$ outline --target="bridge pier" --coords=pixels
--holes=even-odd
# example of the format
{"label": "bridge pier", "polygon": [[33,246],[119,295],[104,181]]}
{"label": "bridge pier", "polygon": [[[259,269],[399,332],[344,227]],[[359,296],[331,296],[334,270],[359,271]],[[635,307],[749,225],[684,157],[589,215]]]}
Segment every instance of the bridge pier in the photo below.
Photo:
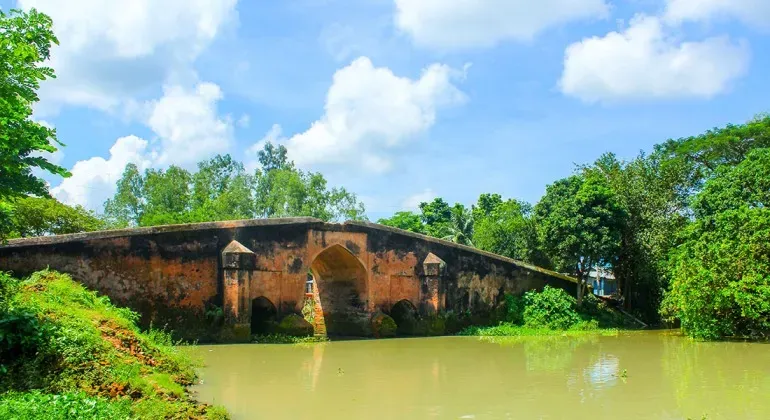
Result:
{"label": "bridge pier", "polygon": [[437,314],[445,309],[445,288],[443,284],[443,279],[446,267],[446,263],[434,254],[430,252],[423,263],[423,272],[420,297],[420,312],[425,315],[432,316]]}
{"label": "bridge pier", "polygon": [[222,251],[223,282],[224,286],[223,295],[223,306],[225,327],[223,334],[229,341],[248,342],[251,338],[251,313],[250,284],[253,271],[255,267],[256,254],[238,242],[234,240]]}

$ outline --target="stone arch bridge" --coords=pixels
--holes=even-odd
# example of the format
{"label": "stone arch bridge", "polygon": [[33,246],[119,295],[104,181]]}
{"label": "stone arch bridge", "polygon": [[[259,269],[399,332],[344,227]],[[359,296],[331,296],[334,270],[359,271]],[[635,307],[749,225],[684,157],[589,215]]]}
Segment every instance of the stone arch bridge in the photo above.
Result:
{"label": "stone arch bridge", "polygon": [[489,313],[501,300],[504,292],[516,294],[550,285],[575,293],[575,280],[561,274],[461,245],[368,222],[325,223],[312,217],[287,219],[263,219],[163,226],[11,240],[0,248],[0,269],[23,275],[48,267],[71,275],[75,279],[109,297],[116,304],[130,307],[140,313],[142,325],[170,328],[178,337],[202,341],[235,341],[248,337],[252,329],[259,330],[264,320],[301,312],[310,300],[316,334],[367,335],[372,331],[360,327],[377,311],[388,313],[396,303],[405,301],[424,317],[448,312]]}

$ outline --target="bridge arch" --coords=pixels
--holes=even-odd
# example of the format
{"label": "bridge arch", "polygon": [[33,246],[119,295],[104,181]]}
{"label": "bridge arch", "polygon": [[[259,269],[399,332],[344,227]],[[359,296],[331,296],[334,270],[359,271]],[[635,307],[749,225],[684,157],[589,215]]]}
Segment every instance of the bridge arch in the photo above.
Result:
{"label": "bridge arch", "polygon": [[267,334],[271,332],[271,324],[277,320],[277,309],[273,303],[273,302],[264,296],[260,296],[252,300],[251,305],[251,334]]}
{"label": "bridge arch", "polygon": [[337,244],[328,247],[319,253],[313,260],[310,267],[314,280],[313,290],[316,309],[316,316],[314,320],[316,333],[323,332],[330,335],[360,335],[368,320],[368,273],[363,263],[344,246]]}

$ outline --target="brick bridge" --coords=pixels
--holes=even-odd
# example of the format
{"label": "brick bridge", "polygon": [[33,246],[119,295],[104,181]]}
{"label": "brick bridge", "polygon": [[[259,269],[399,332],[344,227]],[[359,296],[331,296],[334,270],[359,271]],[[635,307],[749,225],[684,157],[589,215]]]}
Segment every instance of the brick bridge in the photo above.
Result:
{"label": "brick bridge", "polygon": [[574,293],[576,280],[551,271],[461,245],[368,222],[325,223],[312,218],[250,220],[163,226],[11,240],[0,248],[0,270],[24,275],[47,267],[70,274],[77,280],[107,296],[116,304],[130,307],[140,313],[143,326],[169,327],[179,336],[186,339],[231,341],[246,337],[264,321],[302,312],[303,306],[313,302],[315,333],[366,335],[372,331],[355,326],[366,325],[370,316],[378,310],[388,314],[395,304],[408,304],[423,317],[448,313],[488,314],[501,300],[504,292],[519,294],[548,284]]}

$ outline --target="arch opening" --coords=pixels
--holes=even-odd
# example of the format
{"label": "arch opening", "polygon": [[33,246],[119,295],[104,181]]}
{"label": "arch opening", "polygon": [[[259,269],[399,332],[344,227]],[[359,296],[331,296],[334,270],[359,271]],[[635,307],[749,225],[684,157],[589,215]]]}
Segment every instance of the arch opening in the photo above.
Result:
{"label": "arch opening", "polygon": [[251,334],[270,334],[272,327],[277,321],[277,310],[274,304],[263,295],[252,300],[251,307]]}
{"label": "arch opening", "polygon": [[314,321],[316,332],[323,331],[327,334],[340,336],[351,335],[368,335],[366,330],[368,326],[367,295],[367,272],[363,264],[347,249],[340,245],[333,245],[320,253],[310,265],[314,280],[314,287],[315,303],[318,307]]}

